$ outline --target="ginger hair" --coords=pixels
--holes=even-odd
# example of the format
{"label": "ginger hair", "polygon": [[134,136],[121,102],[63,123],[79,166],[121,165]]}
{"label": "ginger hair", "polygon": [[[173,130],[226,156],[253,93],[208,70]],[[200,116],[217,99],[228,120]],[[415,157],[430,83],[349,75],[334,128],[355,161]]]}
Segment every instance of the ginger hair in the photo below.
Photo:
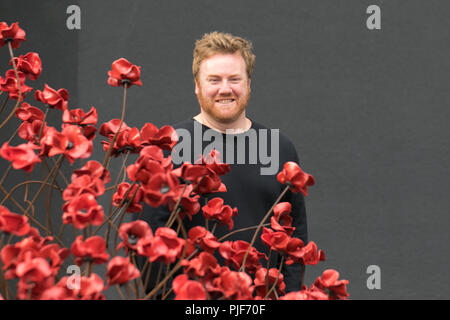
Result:
{"label": "ginger hair", "polygon": [[194,80],[197,80],[198,75],[201,63],[203,60],[208,58],[215,54],[221,53],[224,54],[233,54],[239,51],[246,64],[246,70],[248,78],[250,79],[254,68],[255,60],[255,56],[252,51],[252,46],[251,42],[240,37],[234,36],[228,33],[219,32],[215,32],[204,34],[202,38],[196,41],[193,56],[193,63],[192,67]]}

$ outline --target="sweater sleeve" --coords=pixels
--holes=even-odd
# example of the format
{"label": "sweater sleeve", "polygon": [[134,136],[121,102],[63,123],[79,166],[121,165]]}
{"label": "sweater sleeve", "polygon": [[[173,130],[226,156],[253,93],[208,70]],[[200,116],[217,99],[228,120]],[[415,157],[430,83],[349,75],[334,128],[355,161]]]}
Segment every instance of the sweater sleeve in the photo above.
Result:
{"label": "sweater sleeve", "polygon": [[[291,215],[293,219],[293,223],[292,224],[295,228],[292,237],[300,238],[306,246],[308,240],[305,205],[304,198],[302,194],[294,194],[291,192],[289,190],[285,201],[289,201],[292,205]],[[286,292],[297,291],[301,289],[302,284],[303,280],[304,266],[300,264],[296,263],[289,266],[285,265],[282,272],[284,276],[286,287]]]}
{"label": "sweater sleeve", "polygon": [[[291,202],[292,208],[291,215],[293,219],[292,224],[295,229],[291,237],[299,238],[304,242],[305,246],[308,242],[307,220],[306,218],[305,197],[300,193],[293,193],[289,190],[281,201]],[[304,273],[304,266],[297,263],[289,266],[285,265],[282,271],[286,287],[286,292],[297,291],[301,289]],[[285,155],[287,156],[283,158],[284,163],[280,163],[280,171],[285,162],[289,161],[293,161],[301,166],[298,155],[292,143],[289,143]]]}

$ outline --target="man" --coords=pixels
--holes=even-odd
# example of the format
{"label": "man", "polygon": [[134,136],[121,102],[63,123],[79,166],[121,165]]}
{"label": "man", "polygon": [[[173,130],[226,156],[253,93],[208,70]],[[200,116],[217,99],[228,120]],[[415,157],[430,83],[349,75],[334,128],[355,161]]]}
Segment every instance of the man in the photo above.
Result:
{"label": "man", "polygon": [[[172,152],[172,159],[179,165],[184,161],[195,162],[203,153],[204,157],[212,149],[218,150],[222,161],[230,164],[231,171],[220,177],[228,192],[202,195],[201,207],[214,197],[224,198],[224,203],[237,208],[238,214],[233,218],[234,230],[258,225],[285,187],[277,181],[276,176],[286,161],[300,162],[294,146],[287,138],[276,130],[270,130],[247,117],[246,112],[251,90],[251,77],[255,60],[251,43],[242,38],[223,33],[214,32],[206,35],[197,42],[194,50],[193,71],[195,90],[200,106],[200,113],[190,119],[173,126],[181,138]],[[293,226],[295,230],[293,236],[300,238],[307,244],[307,230],[304,200],[302,195],[288,192],[281,201],[290,201],[292,208]],[[153,230],[165,224],[169,216],[169,210],[163,207],[155,208],[146,207],[142,216],[151,226]],[[304,269],[299,265],[283,268],[287,292],[300,289],[302,281]],[[205,220],[201,212],[192,217],[192,222],[187,217],[183,221],[187,230],[196,225],[205,226]],[[254,230],[237,233],[226,239],[251,241]],[[214,235],[219,238],[230,231],[225,225],[215,228]],[[255,244],[256,249],[268,255],[268,248],[258,239]],[[276,267],[279,257],[274,252],[270,256],[271,267]]]}

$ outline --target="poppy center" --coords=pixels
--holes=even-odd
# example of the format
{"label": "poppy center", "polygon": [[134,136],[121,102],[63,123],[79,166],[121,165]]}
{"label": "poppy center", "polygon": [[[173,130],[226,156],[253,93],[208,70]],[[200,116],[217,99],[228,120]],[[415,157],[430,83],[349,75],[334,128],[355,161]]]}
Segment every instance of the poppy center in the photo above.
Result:
{"label": "poppy center", "polygon": [[138,238],[135,236],[137,235],[131,234],[128,237],[128,241],[130,245],[135,245],[137,242]]}
{"label": "poppy center", "polygon": [[131,83],[132,82],[128,79],[122,79],[121,82],[121,84],[127,84],[127,87],[129,87],[129,86]]}
{"label": "poppy center", "polygon": [[163,186],[162,188],[161,186],[160,192],[163,194],[167,193],[168,191],[169,193],[170,188],[167,186]]}

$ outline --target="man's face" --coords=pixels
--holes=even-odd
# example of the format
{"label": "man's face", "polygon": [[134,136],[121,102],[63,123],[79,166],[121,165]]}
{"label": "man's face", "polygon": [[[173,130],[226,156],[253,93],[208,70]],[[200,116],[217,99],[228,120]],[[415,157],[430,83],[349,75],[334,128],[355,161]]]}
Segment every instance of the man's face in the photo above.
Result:
{"label": "man's face", "polygon": [[247,75],[245,62],[239,52],[232,54],[216,54],[202,61],[196,81],[195,92],[202,110],[208,114],[213,120],[223,123],[230,123],[236,120],[241,116],[247,105],[250,95],[250,80]]}

